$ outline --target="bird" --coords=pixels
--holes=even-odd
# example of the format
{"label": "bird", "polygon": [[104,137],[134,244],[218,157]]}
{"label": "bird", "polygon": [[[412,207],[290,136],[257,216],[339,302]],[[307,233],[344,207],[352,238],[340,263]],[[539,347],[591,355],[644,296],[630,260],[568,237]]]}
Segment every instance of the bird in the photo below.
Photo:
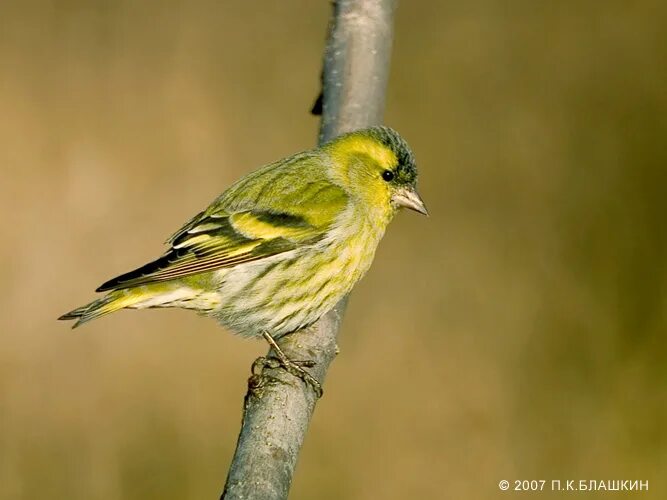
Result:
{"label": "bird", "polygon": [[274,340],[311,325],[338,303],[369,270],[379,243],[388,225],[400,208],[407,208],[428,216],[426,207],[416,188],[417,170],[414,156],[406,141],[394,130],[385,126],[375,126],[343,134],[318,147],[298,153],[265,166],[241,178],[166,240],[167,251],[155,260],[103,283],[96,291],[107,294],[61,316],[58,320],[75,320],[73,328],[121,309],[135,309],[176,307],[193,310],[216,319],[229,330],[246,337],[264,337],[272,346],[283,364],[302,375],[303,370],[284,356]]}

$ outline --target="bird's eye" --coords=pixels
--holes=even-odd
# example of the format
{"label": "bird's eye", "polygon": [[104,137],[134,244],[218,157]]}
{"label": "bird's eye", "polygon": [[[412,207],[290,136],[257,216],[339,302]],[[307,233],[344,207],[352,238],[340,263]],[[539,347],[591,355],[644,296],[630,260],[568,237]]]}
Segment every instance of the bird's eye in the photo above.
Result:
{"label": "bird's eye", "polygon": [[382,179],[388,182],[392,181],[394,178],[394,172],[393,172],[390,170],[386,170],[382,172]]}

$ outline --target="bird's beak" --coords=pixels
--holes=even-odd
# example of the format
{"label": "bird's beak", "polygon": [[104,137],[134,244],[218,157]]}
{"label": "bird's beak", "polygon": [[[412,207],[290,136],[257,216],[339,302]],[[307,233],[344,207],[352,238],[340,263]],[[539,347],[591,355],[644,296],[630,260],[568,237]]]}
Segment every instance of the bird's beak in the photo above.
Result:
{"label": "bird's beak", "polygon": [[404,187],[399,189],[393,194],[392,199],[397,206],[409,208],[424,215],[428,216],[428,212],[424,203],[419,194],[412,188]]}

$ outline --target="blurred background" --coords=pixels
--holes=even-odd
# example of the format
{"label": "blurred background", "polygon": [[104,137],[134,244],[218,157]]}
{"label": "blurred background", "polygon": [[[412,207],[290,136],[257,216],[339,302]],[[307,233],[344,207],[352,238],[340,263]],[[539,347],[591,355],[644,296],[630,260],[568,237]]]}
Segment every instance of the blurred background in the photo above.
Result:
{"label": "blurred background", "polygon": [[[386,120],[410,141],[420,165],[420,188],[432,217],[401,213],[389,229],[371,272],[354,291],[340,339],[341,352],[331,369],[298,465],[291,499],[498,498],[500,479],[553,479],[640,479],[651,483],[643,498],[667,498],[666,232],[667,100],[667,3],[656,1],[523,1],[475,0],[466,2],[402,1],[398,10]],[[55,317],[92,299],[99,283],[159,256],[164,239],[237,178],[260,165],[314,145],[319,121],[307,113],[316,95],[330,5],[328,1],[296,0],[286,2],[9,0],[0,5],[0,208],[3,220],[0,247],[0,499],[205,499],[219,496],[236,441],[250,364],[267,346],[228,334],[214,322],[182,310],[120,312],[73,332]],[[539,498],[564,497],[542,491]]]}

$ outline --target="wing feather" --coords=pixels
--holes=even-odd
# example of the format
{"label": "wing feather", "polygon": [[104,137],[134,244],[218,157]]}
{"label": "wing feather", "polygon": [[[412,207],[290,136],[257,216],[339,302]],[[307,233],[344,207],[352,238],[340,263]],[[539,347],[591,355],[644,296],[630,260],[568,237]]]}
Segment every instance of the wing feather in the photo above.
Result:
{"label": "wing feather", "polygon": [[[101,285],[97,291],[104,291],[131,287],[149,283],[169,280],[237,265],[262,259],[295,249],[306,244],[313,244],[325,234],[317,228],[305,223],[295,227],[293,217],[287,214],[278,214],[242,212],[225,218],[215,217],[215,224],[205,219],[182,234],[173,239],[172,248],[160,258],[137,269],[117,277]],[[287,220],[287,225],[280,225]]]}
{"label": "wing feather", "polygon": [[313,244],[323,238],[349,200],[347,193],[328,179],[317,157],[311,151],[263,168],[243,178],[181,228],[166,241],[171,247],[162,257],[141,267],[110,280],[99,287],[97,291],[127,288],[150,283],[170,280],[263,259]]}

